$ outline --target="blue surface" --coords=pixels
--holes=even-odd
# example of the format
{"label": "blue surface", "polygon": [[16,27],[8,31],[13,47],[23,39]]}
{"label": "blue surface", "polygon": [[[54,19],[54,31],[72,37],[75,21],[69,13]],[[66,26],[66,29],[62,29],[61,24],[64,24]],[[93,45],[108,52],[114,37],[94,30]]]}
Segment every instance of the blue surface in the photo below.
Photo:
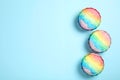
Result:
{"label": "blue surface", "polygon": [[[120,78],[120,70],[119,72],[120,65],[119,61],[120,51],[119,47],[120,43],[119,44],[120,39],[119,35],[120,29],[119,25],[120,17],[119,0],[108,0],[110,1],[104,0],[0,0],[0,80],[119,80]],[[97,9],[101,14],[102,18],[102,22],[98,29],[96,30],[101,29],[106,31],[111,34],[112,40],[112,44],[110,49],[106,52],[102,54],[101,54],[104,59],[105,63],[105,67],[102,73],[99,75],[95,77],[89,77],[84,74],[80,69],[79,71],[81,60],[85,54],[89,53],[86,42],[91,32],[82,31],[82,30],[77,28],[76,21],[78,14],[82,9],[87,7],[93,7]]]}

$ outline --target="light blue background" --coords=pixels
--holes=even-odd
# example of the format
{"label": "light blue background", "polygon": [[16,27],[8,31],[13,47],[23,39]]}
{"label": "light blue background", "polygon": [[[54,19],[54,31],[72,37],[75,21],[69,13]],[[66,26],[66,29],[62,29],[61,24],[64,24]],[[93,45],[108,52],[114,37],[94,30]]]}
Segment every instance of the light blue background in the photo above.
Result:
{"label": "light blue background", "polygon": [[[119,33],[120,26],[119,28],[120,18],[120,11],[119,6],[120,1],[118,0],[0,0],[0,80],[119,80],[120,78],[120,69],[119,71],[120,65],[120,57],[119,59],[120,53],[119,44],[120,38]],[[105,63],[105,67],[102,73],[99,75],[95,77],[89,77],[79,70],[81,60],[89,51],[86,46],[86,42],[91,32],[87,32],[83,31],[82,30],[77,28],[77,17],[79,13],[82,9],[87,7],[93,7],[97,9],[101,14],[102,18],[102,22],[98,29],[101,29],[107,31],[111,36],[112,40],[112,44],[110,49],[106,52],[102,54],[101,54],[104,59]]]}

